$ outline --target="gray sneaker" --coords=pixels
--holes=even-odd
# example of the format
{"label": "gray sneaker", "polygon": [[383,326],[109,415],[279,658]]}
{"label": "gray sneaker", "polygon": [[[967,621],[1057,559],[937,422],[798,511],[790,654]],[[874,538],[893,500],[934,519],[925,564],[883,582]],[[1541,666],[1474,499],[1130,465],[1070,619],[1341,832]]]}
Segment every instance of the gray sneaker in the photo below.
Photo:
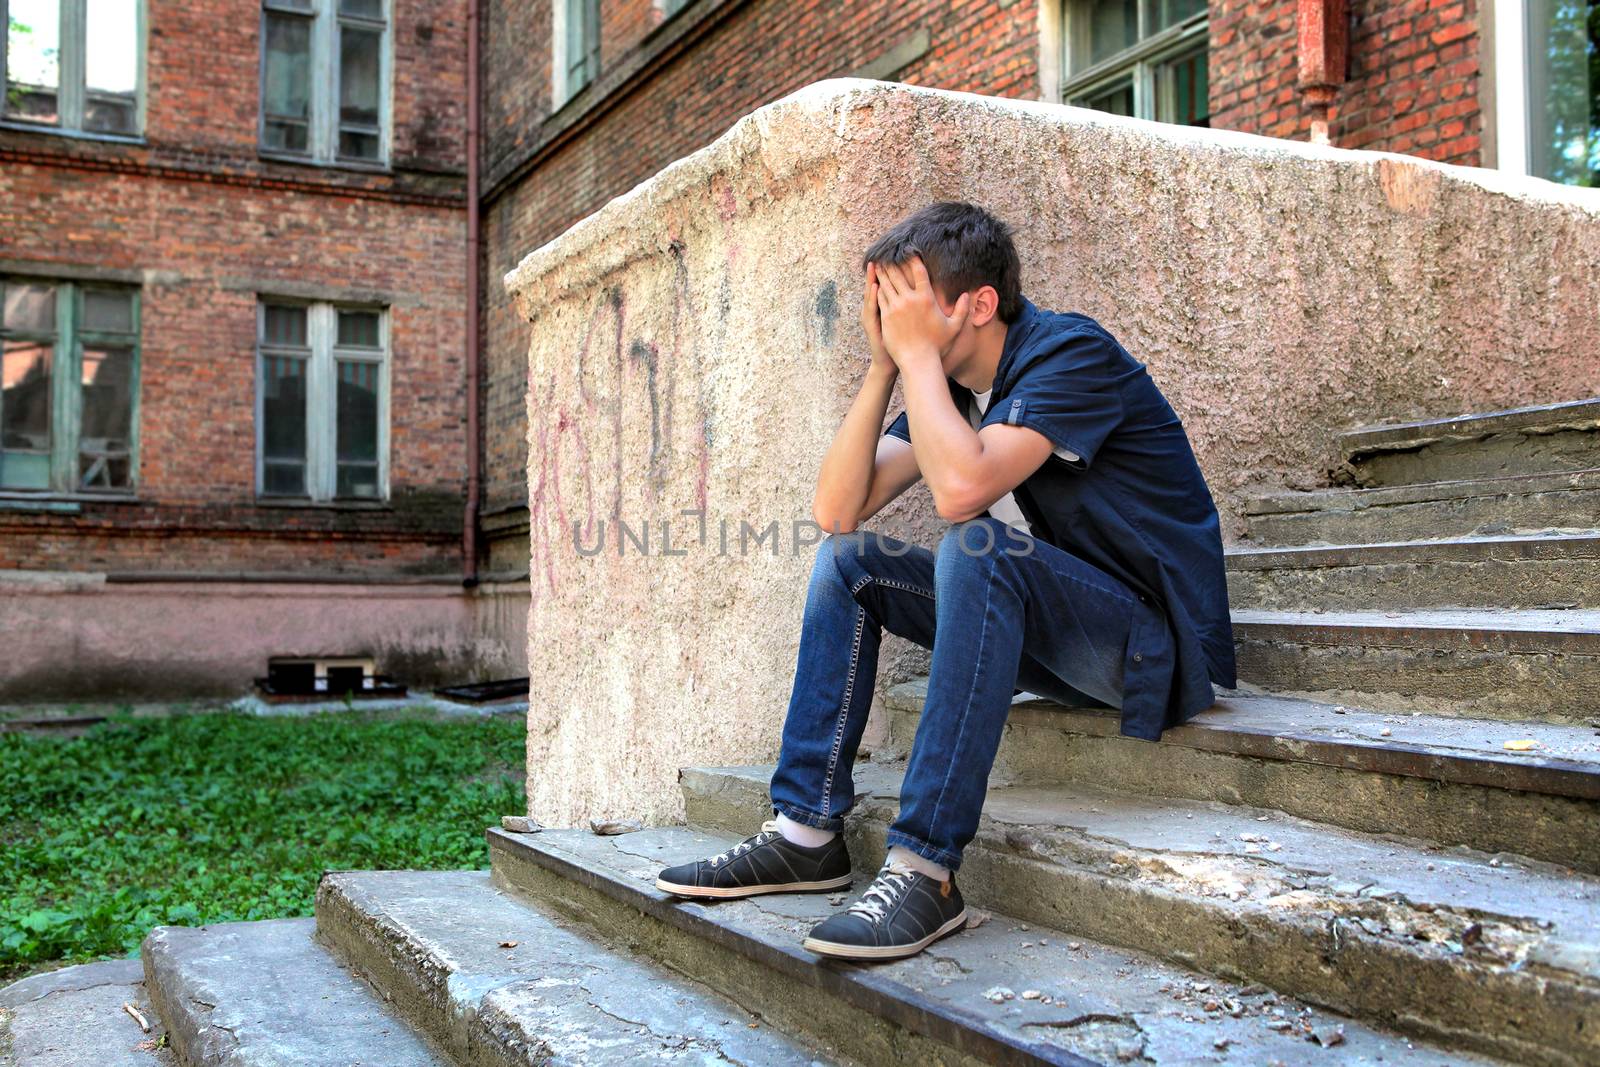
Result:
{"label": "gray sneaker", "polygon": [[788,841],[780,832],[776,820],[764,822],[761,832],[712,857],[661,870],[656,885],[659,890],[683,896],[706,898],[735,898],[765,893],[822,891],[842,889],[852,883],[851,863],[843,834],[837,834],[826,844],[811,849]]}
{"label": "gray sneaker", "polygon": [[952,873],[943,883],[904,864],[886,861],[872,885],[845,912],[834,915],[816,926],[802,944],[805,949],[824,956],[860,960],[888,960],[914,955],[935,941],[966,926],[966,910]]}

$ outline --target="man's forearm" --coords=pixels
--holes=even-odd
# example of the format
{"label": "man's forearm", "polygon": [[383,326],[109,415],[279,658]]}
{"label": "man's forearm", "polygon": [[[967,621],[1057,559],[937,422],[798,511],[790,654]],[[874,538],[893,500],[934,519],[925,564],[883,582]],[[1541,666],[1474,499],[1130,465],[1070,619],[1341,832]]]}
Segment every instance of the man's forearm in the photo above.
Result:
{"label": "man's forearm", "polygon": [[901,370],[913,448],[919,467],[941,513],[959,510],[967,503],[981,477],[980,465],[984,447],[977,433],[956,406],[950,394],[948,382],[937,358],[904,361]]}
{"label": "man's forearm", "polygon": [[852,530],[868,499],[874,475],[878,441],[896,376],[892,370],[886,371],[874,365],[868,372],[856,397],[835,435],[821,466],[814,501],[814,519],[827,532]]}

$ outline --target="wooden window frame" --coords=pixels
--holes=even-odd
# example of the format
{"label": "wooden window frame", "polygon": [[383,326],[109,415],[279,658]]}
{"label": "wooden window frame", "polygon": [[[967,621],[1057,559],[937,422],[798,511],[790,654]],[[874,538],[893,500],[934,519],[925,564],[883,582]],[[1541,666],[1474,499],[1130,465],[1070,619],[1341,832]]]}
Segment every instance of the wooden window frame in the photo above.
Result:
{"label": "wooden window frame", "polygon": [[[1186,54],[1199,45],[1209,46],[1209,10],[1201,11],[1180,22],[1148,36],[1140,36],[1133,45],[1079,71],[1072,70],[1074,39],[1088,32],[1075,13],[1079,5],[1073,0],[1064,0],[1061,4],[1059,58],[1062,75],[1058,87],[1059,101],[1068,104],[1111,88],[1123,79],[1131,77],[1134,100],[1134,117],[1158,121],[1156,83],[1157,73],[1163,64]],[[1139,32],[1143,33],[1147,4],[1141,0],[1138,5]]]}
{"label": "wooden window frame", "polygon": [[[255,495],[258,502],[299,501],[320,504],[388,503],[390,496],[389,473],[391,390],[390,310],[383,305],[342,302],[319,302],[264,293],[258,295],[255,370]],[[306,362],[306,449],[304,494],[282,494],[265,492],[265,360],[275,356],[302,359]],[[361,361],[378,367],[378,496],[337,497],[337,361]],[[303,307],[306,311],[306,349],[276,348],[265,341],[267,307]],[[342,311],[376,312],[378,316],[379,348],[343,347],[337,343],[338,313]]]}
{"label": "wooden window frame", "polygon": [[[51,370],[51,422],[50,487],[42,489],[0,487],[0,498],[19,499],[127,500],[136,498],[139,481],[140,454],[141,330],[142,295],[138,286],[10,273],[0,276],[0,299],[6,285],[17,283],[50,285],[56,289],[55,330],[49,337],[53,346]],[[85,341],[133,349],[129,391],[129,485],[112,489],[88,489],[78,486],[79,451],[82,434],[82,364]],[[128,334],[82,329],[85,290],[115,291],[131,297],[132,330]],[[46,339],[46,335],[29,331],[7,330],[0,325],[0,339]]]}
{"label": "wooden window frame", "polygon": [[[340,13],[338,0],[262,0],[259,17],[260,58],[258,80],[258,154],[266,159],[351,169],[389,170],[390,163],[392,121],[394,25],[394,0],[384,0],[381,19]],[[305,19],[311,25],[309,38],[311,79],[306,152],[299,152],[266,146],[267,19],[273,13]],[[341,156],[339,152],[340,117],[339,112],[339,30],[347,26],[380,32],[378,154],[375,158]]]}
{"label": "wooden window frame", "polygon": [[[6,114],[0,105],[0,127],[98,140],[143,143],[146,126],[148,31],[147,0],[136,0],[136,73],[134,131],[126,133],[83,129],[87,99],[87,0],[60,0],[60,12],[57,105],[58,122],[52,123],[34,122]],[[5,27],[4,36],[0,36],[0,94],[5,93],[8,80],[9,0],[0,0],[0,27]]]}

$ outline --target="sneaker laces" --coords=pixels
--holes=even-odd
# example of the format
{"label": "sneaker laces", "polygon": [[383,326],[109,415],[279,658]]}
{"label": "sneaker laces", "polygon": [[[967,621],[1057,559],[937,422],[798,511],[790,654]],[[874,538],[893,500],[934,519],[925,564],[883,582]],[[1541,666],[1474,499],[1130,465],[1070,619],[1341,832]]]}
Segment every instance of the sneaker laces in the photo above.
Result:
{"label": "sneaker laces", "polygon": [[882,922],[886,916],[887,910],[895,905],[911,885],[917,872],[912,868],[900,862],[886,862],[874,881],[858,901],[849,906],[847,912],[865,917],[874,922]]}
{"label": "sneaker laces", "polygon": [[761,832],[746,839],[729,849],[710,858],[708,864],[715,869],[723,863],[767,842],[780,835],[777,820],[770,820],[762,823]]}

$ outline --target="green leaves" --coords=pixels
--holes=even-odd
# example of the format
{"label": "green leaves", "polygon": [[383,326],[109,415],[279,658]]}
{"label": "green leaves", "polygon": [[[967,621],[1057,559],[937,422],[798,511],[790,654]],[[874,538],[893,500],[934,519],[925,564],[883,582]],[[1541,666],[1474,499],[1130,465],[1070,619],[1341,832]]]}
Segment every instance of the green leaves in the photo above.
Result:
{"label": "green leaves", "polygon": [[162,719],[118,718],[72,739],[0,734],[0,982],[38,961],[129,954],[154,924],[195,924],[309,914],[322,869],[482,867],[488,860],[482,831],[505,813],[525,810],[520,781],[524,732],[516,718],[441,721],[381,719],[365,711],[290,718],[261,718],[232,714],[181,715]]}

